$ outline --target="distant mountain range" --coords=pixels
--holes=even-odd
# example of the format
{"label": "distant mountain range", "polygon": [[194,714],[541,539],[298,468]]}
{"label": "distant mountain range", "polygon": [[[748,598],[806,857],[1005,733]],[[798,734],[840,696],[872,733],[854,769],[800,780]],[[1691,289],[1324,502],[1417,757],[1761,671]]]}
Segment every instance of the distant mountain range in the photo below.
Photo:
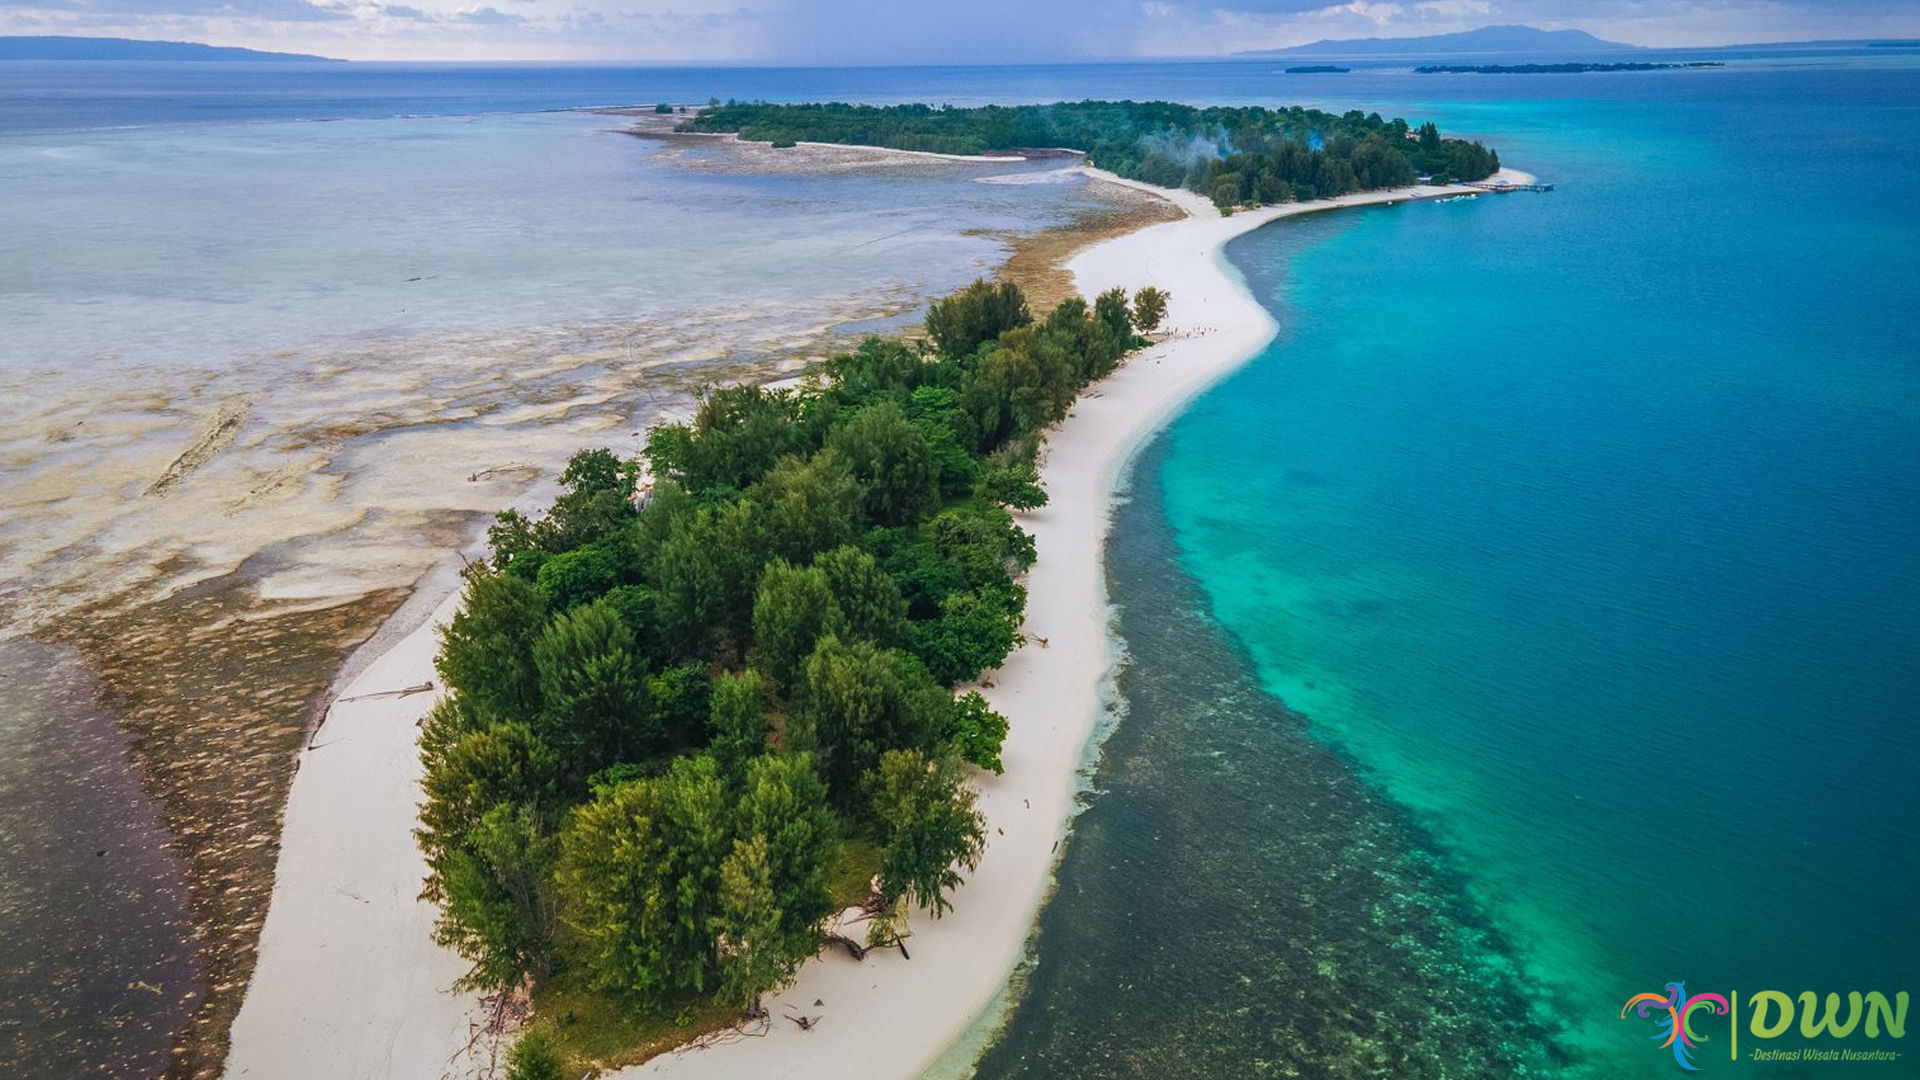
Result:
{"label": "distant mountain range", "polygon": [[187,42],[153,41],[104,37],[40,36],[0,36],[0,60],[254,61],[329,61],[333,58],[304,54],[261,51],[235,47],[223,47]]}
{"label": "distant mountain range", "polygon": [[1316,56],[1349,58],[1368,57],[1515,53],[1533,55],[1638,51],[1639,46],[1607,41],[1576,29],[1549,31],[1527,26],[1488,26],[1465,32],[1397,38],[1330,39],[1287,48],[1244,51],[1234,55],[1248,57],[1287,57]]}

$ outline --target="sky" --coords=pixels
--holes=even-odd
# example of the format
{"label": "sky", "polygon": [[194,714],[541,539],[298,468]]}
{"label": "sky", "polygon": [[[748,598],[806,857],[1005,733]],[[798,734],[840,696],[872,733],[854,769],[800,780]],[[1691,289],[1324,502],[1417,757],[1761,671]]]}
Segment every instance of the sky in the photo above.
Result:
{"label": "sky", "polygon": [[1790,40],[1920,36],[1920,0],[1356,0],[1332,6],[1307,0],[402,0],[0,0],[0,34],[74,34],[196,41],[360,59],[489,59],[826,64],[1019,62],[1222,55],[1241,50],[1289,46],[1331,37],[1408,36],[1519,22],[1548,29],[1579,28],[1607,39],[1651,46],[1689,46]]}

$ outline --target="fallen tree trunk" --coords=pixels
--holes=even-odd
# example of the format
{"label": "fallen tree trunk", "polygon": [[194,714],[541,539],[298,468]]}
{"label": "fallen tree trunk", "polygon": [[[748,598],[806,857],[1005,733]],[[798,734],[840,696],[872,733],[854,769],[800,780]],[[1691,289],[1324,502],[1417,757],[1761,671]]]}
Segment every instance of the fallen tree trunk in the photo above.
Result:
{"label": "fallen tree trunk", "polygon": [[825,937],[825,945],[830,946],[839,946],[845,948],[851,957],[857,961],[864,961],[867,954],[871,951],[870,947],[843,935],[835,933],[828,933]]}

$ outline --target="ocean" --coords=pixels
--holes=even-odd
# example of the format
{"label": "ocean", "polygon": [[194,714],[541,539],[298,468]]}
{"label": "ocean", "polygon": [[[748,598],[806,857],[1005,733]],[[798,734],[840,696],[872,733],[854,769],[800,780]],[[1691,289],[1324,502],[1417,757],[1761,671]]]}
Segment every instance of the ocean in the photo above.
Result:
{"label": "ocean", "polygon": [[[1386,68],[1284,77],[1275,61],[986,68],[632,69],[548,66],[0,64],[0,378],[7,386],[3,613],[20,639],[0,650],[0,988],[28,1005],[0,1019],[0,1062],[27,1076],[188,1074],[170,1049],[230,954],[209,959],[190,927],[244,903],[184,884],[198,867],[259,883],[273,850],[257,810],[201,834],[203,803],[274,808],[305,697],[224,698],[239,672],[320,683],[365,624],[578,444],[619,441],[703,378],[790,364],[847,330],[884,326],[1005,257],[1004,237],[1067,224],[1098,202],[1079,184],[975,184],[1007,167],[937,165],[768,173],[615,134],[618,118],[554,110],[728,97],[973,103],[1121,97],[1378,109],[1484,139],[1557,191],[1297,218],[1242,238],[1228,254],[1284,328],[1273,347],[1187,413],[1141,457],[1108,561],[1131,665],[1120,681],[1126,717],[1104,747],[1017,1005],[980,1076],[1643,1076],[1664,1063],[1620,1003],[1680,979],[1693,991],[1901,990],[1919,952],[1913,926],[1920,521],[1920,220],[1903,188],[1915,171],[1920,72],[1910,56],[1819,53],[1739,59],[1725,69],[1586,76],[1418,76]],[[188,443],[209,440],[210,464],[144,495]],[[242,787],[204,746],[266,746]]]}
{"label": "ocean", "polygon": [[[1920,897],[1920,705],[1920,219],[1906,190],[1920,157],[1904,134],[1920,122],[1920,68],[1877,61],[1739,67],[1695,79],[1462,77],[1408,110],[1493,137],[1505,161],[1539,174],[1557,190],[1294,219],[1240,238],[1227,255],[1283,327],[1273,346],[1178,419],[1138,463],[1108,561],[1131,663],[1119,684],[1127,715],[1107,745],[1040,930],[1027,993],[979,1076],[1645,1076],[1676,1069],[1646,1020],[1620,1015],[1627,998],[1682,981],[1690,993],[1911,991],[1920,938],[1910,914]],[[1814,1077],[1825,1062],[1729,1062],[1725,1021],[1697,1019],[1703,1070]]]}

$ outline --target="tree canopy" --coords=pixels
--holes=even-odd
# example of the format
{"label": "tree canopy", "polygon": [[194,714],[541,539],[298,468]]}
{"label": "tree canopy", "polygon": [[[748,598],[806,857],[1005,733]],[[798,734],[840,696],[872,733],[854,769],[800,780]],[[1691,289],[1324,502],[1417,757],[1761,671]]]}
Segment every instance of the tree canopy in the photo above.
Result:
{"label": "tree canopy", "polygon": [[[1441,138],[1431,123],[1418,127],[1357,109],[1338,114],[1300,107],[1198,107],[1166,102],[1101,101],[967,108],[914,104],[875,106],[838,103],[784,104],[733,101],[709,107],[680,125],[681,130],[737,133],[745,139],[789,145],[802,140],[968,155],[1036,148],[1069,148],[1085,151],[1090,163],[1127,178],[1201,193],[1223,208],[1337,196],[1348,192],[1410,185],[1419,172],[1443,180],[1476,181],[1499,170],[1498,155],[1477,142]],[[943,350],[961,353],[968,338],[983,342],[1018,323],[1004,321],[990,332],[940,318],[936,338]]]}
{"label": "tree canopy", "polygon": [[[437,665],[449,692],[423,724],[424,801],[417,836],[430,873],[424,894],[440,906],[439,938],[471,961],[470,984],[497,989],[567,973],[632,1008],[674,1011],[705,1000],[751,1010],[819,948],[846,850],[861,851],[886,900],[942,913],[985,842],[967,778],[970,768],[999,772],[1007,722],[969,684],[1017,646],[1034,546],[1015,514],[1045,503],[1033,457],[1044,427],[1061,419],[1081,387],[1111,371],[1154,319],[1151,293],[1068,301],[1036,321],[1016,288],[979,283],[933,306],[925,345],[873,339],[821,366],[823,377],[797,393],[738,386],[707,391],[690,423],[656,427],[645,444],[654,497],[640,507],[632,496],[641,465],[600,449],[575,455],[547,514],[502,513],[491,533],[492,557],[467,572],[463,607],[443,631]],[[527,1042],[523,1072],[545,1075],[544,1049]]]}

